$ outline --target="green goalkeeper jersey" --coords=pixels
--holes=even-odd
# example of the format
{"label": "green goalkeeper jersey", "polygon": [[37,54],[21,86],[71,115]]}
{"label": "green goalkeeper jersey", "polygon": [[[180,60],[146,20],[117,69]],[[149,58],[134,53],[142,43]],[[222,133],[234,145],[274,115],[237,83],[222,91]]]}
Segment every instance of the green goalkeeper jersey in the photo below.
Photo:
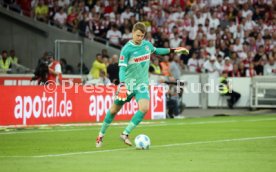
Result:
{"label": "green goalkeeper jersey", "polygon": [[120,82],[125,82],[129,90],[135,90],[139,89],[139,86],[145,86],[147,87],[149,83],[149,78],[148,74],[150,63],[150,57],[152,53],[163,55],[170,53],[170,49],[166,48],[155,48],[149,41],[143,40],[140,45],[138,45],[134,44],[132,40],[128,42],[127,42],[123,48],[120,54],[119,62],[120,70]]}

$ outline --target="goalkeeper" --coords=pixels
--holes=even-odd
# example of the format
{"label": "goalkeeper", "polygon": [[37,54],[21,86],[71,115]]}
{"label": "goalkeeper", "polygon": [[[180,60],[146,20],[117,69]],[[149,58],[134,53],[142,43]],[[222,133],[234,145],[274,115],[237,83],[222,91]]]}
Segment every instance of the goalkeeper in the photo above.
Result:
{"label": "goalkeeper", "polygon": [[120,136],[120,137],[125,144],[132,146],[132,144],[129,138],[129,135],[134,128],[140,123],[145,115],[149,109],[150,99],[148,87],[149,83],[148,78],[148,74],[150,62],[150,57],[152,53],[159,55],[164,55],[175,52],[176,53],[188,54],[189,52],[186,48],[182,47],[174,48],[155,48],[149,41],[143,40],[146,33],[146,28],[144,24],[139,22],[133,26],[132,35],[132,40],[131,40],[125,44],[121,51],[119,62],[119,76],[120,84],[119,84],[114,103],[108,111],[106,115],[102,125],[98,136],[96,140],[96,147],[102,147],[103,138],[105,134],[107,129],[113,120],[116,115],[120,110],[125,103],[130,101],[134,96],[138,104],[138,111],[134,115],[128,125],[124,130]]}

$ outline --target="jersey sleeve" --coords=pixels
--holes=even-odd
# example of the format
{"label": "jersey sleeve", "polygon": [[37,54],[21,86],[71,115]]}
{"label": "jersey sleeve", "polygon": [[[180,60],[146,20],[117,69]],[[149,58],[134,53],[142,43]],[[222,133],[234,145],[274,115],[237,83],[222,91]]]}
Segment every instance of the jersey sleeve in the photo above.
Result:
{"label": "jersey sleeve", "polygon": [[166,55],[170,53],[170,49],[168,48],[156,48],[155,52],[154,53],[158,55]]}
{"label": "jersey sleeve", "polygon": [[120,55],[119,62],[119,66],[123,66],[127,67],[129,59],[129,54],[126,47],[124,47],[121,52]]}
{"label": "jersey sleeve", "polygon": [[146,41],[146,43],[148,46],[150,50],[151,54],[155,52],[156,51],[156,47],[154,47],[152,43],[148,41]]}
{"label": "jersey sleeve", "polygon": [[165,55],[170,53],[170,49],[168,48],[157,48],[152,45],[153,44],[148,41],[148,44],[150,48],[151,54],[153,53],[159,55]]}

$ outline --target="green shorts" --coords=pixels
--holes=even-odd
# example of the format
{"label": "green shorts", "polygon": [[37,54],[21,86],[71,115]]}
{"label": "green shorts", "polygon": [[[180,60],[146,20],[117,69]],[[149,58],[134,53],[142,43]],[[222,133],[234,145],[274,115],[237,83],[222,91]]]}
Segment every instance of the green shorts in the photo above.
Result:
{"label": "green shorts", "polygon": [[142,91],[138,90],[134,90],[130,95],[128,95],[127,99],[125,101],[121,101],[117,99],[115,99],[114,103],[117,105],[123,105],[127,102],[130,102],[133,97],[135,97],[136,101],[137,102],[142,99],[145,99],[150,100],[149,92],[148,88],[143,89]]}

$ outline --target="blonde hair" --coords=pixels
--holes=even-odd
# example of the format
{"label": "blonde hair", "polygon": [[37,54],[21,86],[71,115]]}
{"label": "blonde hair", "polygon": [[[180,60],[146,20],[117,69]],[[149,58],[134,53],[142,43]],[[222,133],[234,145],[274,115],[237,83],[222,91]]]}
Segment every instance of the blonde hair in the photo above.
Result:
{"label": "blonde hair", "polygon": [[141,22],[136,22],[138,23],[134,24],[132,31],[136,31],[139,30],[143,33],[146,33],[146,28],[145,24]]}

